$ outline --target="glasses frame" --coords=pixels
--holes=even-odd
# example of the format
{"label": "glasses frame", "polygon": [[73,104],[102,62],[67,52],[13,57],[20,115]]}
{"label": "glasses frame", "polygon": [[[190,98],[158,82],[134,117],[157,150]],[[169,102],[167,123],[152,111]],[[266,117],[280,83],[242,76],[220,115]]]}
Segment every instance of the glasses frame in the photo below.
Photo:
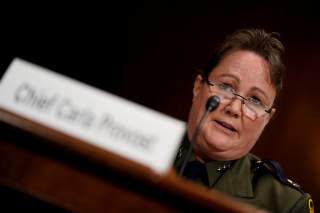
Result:
{"label": "glasses frame", "polygon": [[[213,83],[206,77],[202,77],[203,81],[207,83],[209,85],[207,86],[211,86],[214,87],[215,85],[215,83]],[[244,97],[241,95],[237,93],[233,92],[232,93],[234,96],[242,98],[244,101],[248,101],[248,98]],[[273,105],[269,108],[265,107],[264,111],[269,114],[271,113],[273,108],[275,108]]]}

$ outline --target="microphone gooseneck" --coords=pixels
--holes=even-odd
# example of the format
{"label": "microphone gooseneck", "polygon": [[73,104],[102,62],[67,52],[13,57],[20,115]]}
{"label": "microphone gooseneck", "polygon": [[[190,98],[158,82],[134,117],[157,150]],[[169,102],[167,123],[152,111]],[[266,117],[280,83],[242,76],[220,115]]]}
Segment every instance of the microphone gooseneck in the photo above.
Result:
{"label": "microphone gooseneck", "polygon": [[181,168],[179,172],[179,176],[182,176],[187,163],[190,157],[192,149],[194,146],[196,142],[197,137],[199,133],[202,128],[204,122],[207,118],[210,112],[214,111],[218,106],[220,102],[220,98],[217,96],[212,96],[208,98],[206,105],[206,110],[199,122],[194,133],[193,134],[190,147],[189,148],[186,156],[184,160]]}

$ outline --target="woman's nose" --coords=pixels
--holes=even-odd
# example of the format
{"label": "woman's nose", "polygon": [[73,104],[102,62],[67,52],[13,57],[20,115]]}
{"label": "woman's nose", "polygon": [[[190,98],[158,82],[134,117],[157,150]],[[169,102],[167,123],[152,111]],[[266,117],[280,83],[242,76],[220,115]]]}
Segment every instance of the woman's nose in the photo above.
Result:
{"label": "woman's nose", "polygon": [[243,99],[241,97],[233,96],[235,97],[231,99],[229,103],[225,106],[225,110],[226,114],[231,115],[233,117],[237,118],[241,116],[242,114],[242,109]]}

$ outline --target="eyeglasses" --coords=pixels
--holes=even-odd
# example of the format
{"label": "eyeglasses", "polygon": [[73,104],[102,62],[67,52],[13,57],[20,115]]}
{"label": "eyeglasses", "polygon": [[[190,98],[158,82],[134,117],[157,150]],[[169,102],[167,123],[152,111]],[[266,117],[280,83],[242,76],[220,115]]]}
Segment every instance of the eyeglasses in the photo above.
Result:
{"label": "eyeglasses", "polygon": [[229,103],[236,98],[240,98],[242,102],[243,106],[242,109],[244,114],[249,118],[253,120],[254,120],[258,117],[262,116],[265,113],[269,113],[269,115],[274,107],[273,106],[269,108],[263,103],[258,99],[254,97],[244,97],[237,93],[236,92],[230,85],[223,83],[214,83],[208,80],[207,78],[203,78],[204,81],[208,84],[210,92],[214,92],[213,90],[220,95],[221,101],[223,103]]}

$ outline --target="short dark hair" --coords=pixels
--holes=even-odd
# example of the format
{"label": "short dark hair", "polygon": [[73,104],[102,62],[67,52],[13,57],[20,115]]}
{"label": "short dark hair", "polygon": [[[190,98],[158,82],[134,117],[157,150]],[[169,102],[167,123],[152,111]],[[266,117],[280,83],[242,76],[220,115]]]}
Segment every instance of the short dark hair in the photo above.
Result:
{"label": "short dark hair", "polygon": [[284,47],[279,38],[280,37],[279,33],[274,32],[268,33],[264,30],[260,29],[243,29],[235,31],[233,34],[228,35],[222,44],[213,55],[205,67],[203,71],[203,75],[206,79],[210,75],[211,71],[215,68],[227,53],[237,50],[246,50],[251,51],[261,56],[268,62],[270,70],[270,75],[272,83],[276,89],[276,100],[278,99],[280,92],[282,88],[285,67],[282,61],[282,57],[284,53]]}

